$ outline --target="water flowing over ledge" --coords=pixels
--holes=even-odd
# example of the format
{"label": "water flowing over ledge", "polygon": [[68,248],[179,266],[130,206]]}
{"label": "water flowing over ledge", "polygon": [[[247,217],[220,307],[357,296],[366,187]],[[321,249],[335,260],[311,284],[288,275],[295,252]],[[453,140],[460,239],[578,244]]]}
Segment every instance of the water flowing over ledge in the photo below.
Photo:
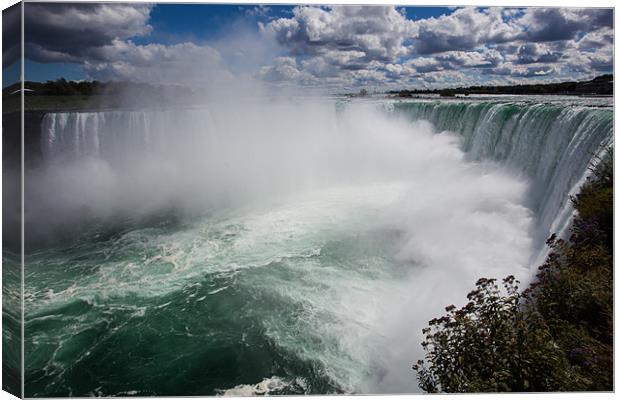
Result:
{"label": "water flowing over ledge", "polygon": [[521,174],[531,181],[530,206],[537,215],[537,235],[539,240],[544,240],[550,233],[563,233],[569,225],[572,214],[569,197],[576,193],[589,174],[588,168],[604,151],[604,146],[611,144],[613,140],[613,110],[609,108],[551,104],[466,102],[446,101],[442,102],[413,101],[394,103],[392,109],[405,115],[412,120],[429,120],[438,131],[450,131],[460,133],[463,138],[463,147],[470,159],[480,161],[489,160],[499,163],[514,172]]}
{"label": "water flowing over ledge", "polygon": [[[403,393],[417,391],[409,363],[420,357],[421,327],[448,303],[459,304],[479,276],[525,276],[532,247],[531,226],[537,227],[541,238],[570,219],[571,209],[567,196],[579,186],[595,153],[613,139],[611,109],[540,104],[412,101],[399,103],[353,102],[342,107],[299,105],[151,111],[115,111],[47,114],[43,120],[41,136],[42,166],[26,180],[48,186],[36,198],[55,207],[43,208],[35,222],[57,218],[65,224],[87,204],[86,214],[114,215],[113,204],[132,213],[152,202],[155,208],[168,205],[157,199],[195,199],[225,206],[243,197],[250,202],[179,222],[155,223],[97,235],[70,248],[52,248],[30,256],[27,263],[27,348],[41,352],[26,367],[33,393],[51,395],[101,393],[168,394],[177,389],[156,378],[163,370],[177,372],[172,381],[183,383],[189,394],[283,391],[298,393]],[[117,378],[115,365],[139,365],[133,382]],[[98,375],[85,379],[76,370],[97,371]],[[265,193],[276,194],[265,201],[256,201]],[[187,374],[186,366],[193,365],[197,375]]]}
{"label": "water flowing over ledge", "polygon": [[[437,132],[448,131],[459,133],[463,137],[462,148],[471,160],[496,162],[530,180],[531,186],[528,204],[538,217],[536,233],[538,240],[543,240],[551,233],[563,233],[570,223],[572,208],[568,200],[570,195],[574,195],[588,175],[588,168],[613,140],[613,110],[608,108],[551,104],[436,101],[404,101],[387,104],[386,109],[415,121],[426,120],[433,124]],[[170,133],[168,129],[178,117],[178,113],[187,113],[180,119],[196,122],[184,134],[200,132],[200,125],[214,125],[209,110],[176,110],[168,112],[139,111],[78,112],[46,114],[42,123],[41,148],[46,160],[64,157],[102,157],[118,163],[129,157],[136,148],[165,150],[170,144]]]}

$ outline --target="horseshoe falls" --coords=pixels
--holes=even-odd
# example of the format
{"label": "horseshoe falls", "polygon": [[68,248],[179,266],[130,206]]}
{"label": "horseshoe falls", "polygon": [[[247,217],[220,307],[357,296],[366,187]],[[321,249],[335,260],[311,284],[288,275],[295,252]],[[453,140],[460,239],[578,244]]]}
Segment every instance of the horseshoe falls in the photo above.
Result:
{"label": "horseshoe falls", "polygon": [[544,240],[550,233],[566,231],[572,213],[569,198],[586,179],[589,167],[613,141],[613,109],[604,103],[578,104],[557,97],[527,102],[514,98],[440,100],[340,99],[220,103],[202,107],[177,109],[47,113],[41,121],[41,162],[26,173],[26,201],[25,373],[27,397],[145,395],[224,395],[324,393],[408,393],[418,391],[411,363],[422,356],[422,328],[448,304],[462,305],[478,277],[503,277],[512,274],[527,284],[544,250]]}
{"label": "horseshoe falls", "polygon": [[551,233],[563,233],[570,222],[572,211],[567,196],[576,194],[588,174],[588,166],[596,162],[597,158],[604,156],[606,145],[611,145],[613,133],[613,112],[611,108],[545,103],[522,104],[509,102],[494,103],[486,102],[477,103],[447,102],[404,102],[396,105],[397,109],[407,115],[413,120],[427,120],[432,122],[436,130],[458,132],[462,135],[463,143],[462,148],[468,155],[469,159],[480,161],[489,160],[500,164],[530,181],[529,207],[537,214],[537,228],[543,242]]}

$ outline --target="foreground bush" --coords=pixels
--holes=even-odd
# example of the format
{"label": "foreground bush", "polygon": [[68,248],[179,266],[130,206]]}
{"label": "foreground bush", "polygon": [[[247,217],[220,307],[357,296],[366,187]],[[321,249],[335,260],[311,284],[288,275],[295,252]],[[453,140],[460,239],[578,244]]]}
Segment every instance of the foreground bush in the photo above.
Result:
{"label": "foreground bush", "polygon": [[511,275],[503,280],[501,288],[494,279],[480,279],[472,292],[468,294],[469,303],[461,309],[451,306],[447,307],[445,316],[429,321],[429,327],[423,330],[427,338],[422,344],[426,352],[425,361],[419,360],[413,367],[417,374],[420,388],[427,392],[576,391],[613,390],[613,165],[610,158],[599,165],[591,178],[572,201],[578,213],[574,220],[570,238],[566,241],[553,236],[546,242],[551,248],[551,252],[532,285],[521,293],[518,289],[518,282]]}

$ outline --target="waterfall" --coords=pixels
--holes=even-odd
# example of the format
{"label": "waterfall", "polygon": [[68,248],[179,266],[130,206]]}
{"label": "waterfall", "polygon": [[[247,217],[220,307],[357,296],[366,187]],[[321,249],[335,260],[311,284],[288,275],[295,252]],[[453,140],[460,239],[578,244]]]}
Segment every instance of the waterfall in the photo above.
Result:
{"label": "waterfall", "polygon": [[181,131],[171,131],[170,127],[178,126],[181,121],[185,127],[189,122],[204,123],[209,119],[202,113],[190,110],[169,110],[160,112],[152,111],[122,111],[47,113],[42,122],[41,150],[46,161],[53,162],[60,160],[96,157],[117,163],[130,159],[134,153],[164,152],[169,145],[174,143],[174,138],[182,134],[187,135],[198,132],[198,129],[185,129]]}
{"label": "waterfall", "polygon": [[[613,138],[613,110],[584,106],[471,101],[405,102],[362,100],[344,104],[216,104],[200,109],[50,113],[43,118],[41,136],[42,164],[29,171],[25,183],[26,199],[25,230],[31,237],[36,233],[51,243],[28,255],[26,296],[27,350],[45,353],[27,360],[26,377],[37,377],[41,370],[53,378],[53,394],[89,395],[104,382],[100,395],[171,393],[169,382],[203,393],[241,392],[271,384],[301,386],[293,392],[410,393],[417,389],[410,362],[423,357],[421,329],[448,304],[462,306],[475,281],[482,276],[500,278],[513,274],[526,285],[547,233],[568,226],[573,211],[569,199],[588,175],[588,166]],[[198,382],[184,368],[191,364],[203,371],[220,371],[223,357],[233,373]],[[115,372],[119,365],[135,365],[136,379],[129,382]],[[50,395],[49,381],[32,379],[31,393]],[[90,332],[105,339],[84,347],[84,337],[74,332]],[[89,377],[71,375],[74,370],[98,371]],[[174,379],[159,380],[161,370],[170,371]],[[169,346],[181,333],[184,346]],[[54,242],[61,232],[75,236]],[[150,362],[157,348],[157,363]]]}
{"label": "waterfall", "polygon": [[[437,132],[449,131],[462,135],[462,147],[471,161],[490,161],[500,164],[512,173],[527,179],[530,183],[529,206],[537,215],[536,238],[541,244],[550,233],[564,233],[570,224],[573,211],[569,198],[577,192],[589,174],[588,168],[613,140],[613,112],[611,108],[539,103],[452,101],[397,101],[383,106],[392,113],[405,116],[412,121],[425,120],[431,122]],[[184,143],[207,143],[215,147],[224,145],[222,137],[236,134],[218,126],[209,109],[186,109],[157,111],[139,110],[127,111],[49,113],[42,121],[41,147],[45,159],[50,162],[71,158],[97,157],[107,160],[116,168],[122,169],[135,152],[165,154],[176,151],[177,155],[188,149],[175,147],[181,135]]]}
{"label": "waterfall", "polygon": [[392,111],[402,114],[413,121],[424,120],[430,121],[438,131],[449,131],[459,133],[463,139],[463,148],[471,160],[481,161],[488,160],[499,163],[514,173],[524,176],[531,182],[530,205],[538,217],[537,230],[538,239],[542,241],[551,233],[564,233],[569,225],[573,212],[569,197],[577,193],[589,174],[588,167],[603,155],[605,145],[611,144],[613,140],[613,110],[609,108],[537,103],[432,101],[410,101],[393,103]]}

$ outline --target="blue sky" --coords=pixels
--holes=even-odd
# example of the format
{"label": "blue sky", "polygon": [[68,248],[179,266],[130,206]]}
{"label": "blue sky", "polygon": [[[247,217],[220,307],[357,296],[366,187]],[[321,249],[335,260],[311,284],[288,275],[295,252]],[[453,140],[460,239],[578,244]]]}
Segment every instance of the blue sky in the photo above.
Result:
{"label": "blue sky", "polygon": [[322,86],[339,89],[413,87],[442,87],[471,84],[500,84],[589,78],[613,71],[613,13],[604,9],[536,9],[363,6],[334,7],[177,4],[27,3],[25,12],[26,32],[26,80],[42,81],[63,77],[67,79],[134,80],[209,86],[210,82],[243,79],[259,80],[273,85]]}
{"label": "blue sky", "polygon": [[[181,37],[185,35],[204,41],[215,39],[226,32],[228,25],[233,21],[242,19],[255,20],[263,20],[280,16],[285,17],[292,14],[293,6],[269,6],[269,10],[265,16],[254,17],[247,15],[257,6],[249,5],[210,5],[206,6],[202,4],[161,4],[155,5],[151,13],[150,23],[153,27],[156,35],[161,35],[162,40],[169,40],[175,37]],[[256,23],[252,24],[258,30]]]}

